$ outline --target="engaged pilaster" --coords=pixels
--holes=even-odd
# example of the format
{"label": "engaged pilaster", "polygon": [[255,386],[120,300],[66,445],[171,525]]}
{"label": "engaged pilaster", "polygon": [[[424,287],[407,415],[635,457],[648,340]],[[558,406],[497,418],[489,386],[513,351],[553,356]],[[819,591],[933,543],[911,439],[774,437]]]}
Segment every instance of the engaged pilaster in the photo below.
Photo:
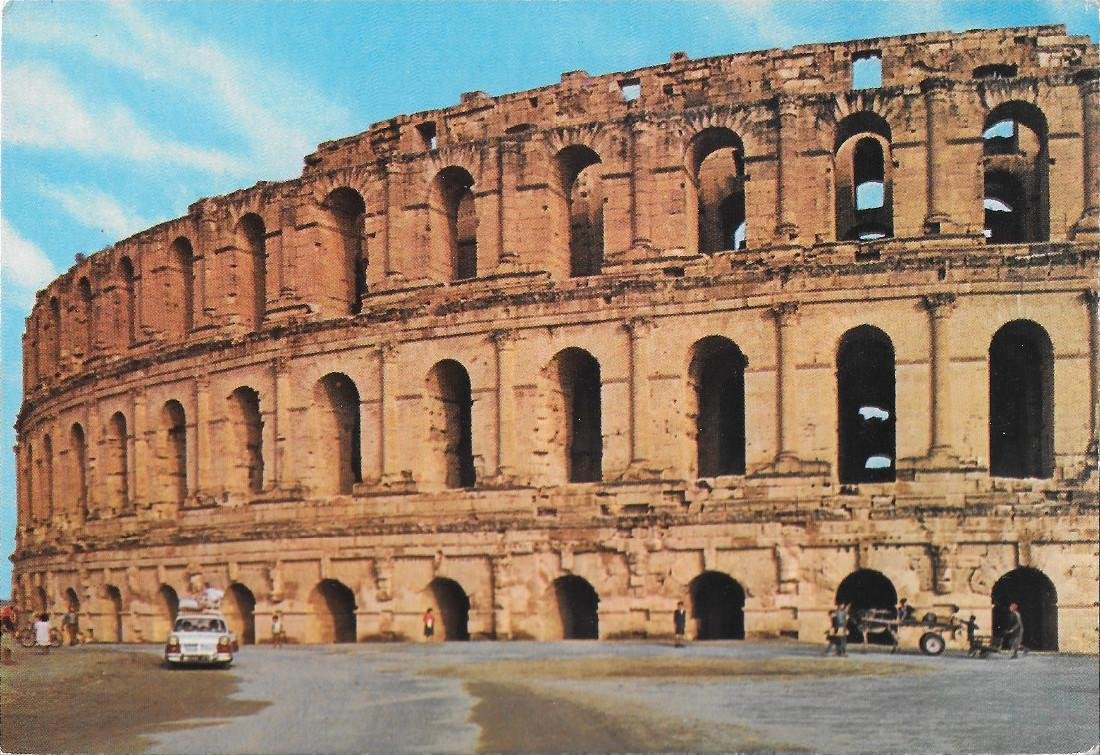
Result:
{"label": "engaged pilaster", "polygon": [[948,120],[948,89],[951,82],[944,78],[929,78],[921,81],[921,89],[924,94],[926,109],[927,148],[926,177],[928,211],[925,220],[925,234],[939,234],[950,220],[945,206],[944,195],[949,178],[946,166],[947,158],[946,127]]}
{"label": "engaged pilaster", "polygon": [[956,295],[951,293],[938,293],[922,297],[922,305],[930,315],[930,361],[932,382],[931,397],[931,439],[928,457],[932,459],[945,459],[951,456],[953,447],[952,420],[953,413],[950,388],[950,365],[951,355],[949,329],[949,318],[956,305]]}
{"label": "engaged pilaster", "polygon": [[775,234],[778,240],[785,241],[796,239],[800,233],[794,219],[794,201],[799,182],[795,172],[796,154],[795,132],[797,124],[798,107],[794,98],[781,96],[775,101],[778,117],[778,149],[776,207],[777,224]]}
{"label": "engaged pilaster", "polygon": [[1082,71],[1076,75],[1082,102],[1083,118],[1082,148],[1083,152],[1083,174],[1084,212],[1073,228],[1074,238],[1078,238],[1100,234],[1100,167],[1096,164],[1100,156],[1096,141],[1100,139],[1100,69],[1093,68]]}

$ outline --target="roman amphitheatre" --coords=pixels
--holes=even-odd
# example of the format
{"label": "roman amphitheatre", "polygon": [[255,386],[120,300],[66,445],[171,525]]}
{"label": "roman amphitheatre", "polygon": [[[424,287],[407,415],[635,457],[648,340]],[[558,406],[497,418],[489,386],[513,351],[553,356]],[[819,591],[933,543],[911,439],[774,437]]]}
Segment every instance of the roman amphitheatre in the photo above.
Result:
{"label": "roman amphitheatre", "polygon": [[818,641],[835,600],[887,608],[902,596],[925,611],[972,613],[995,628],[1008,601],[1019,602],[1032,649],[1096,652],[1098,621],[1098,322],[1100,59],[1090,39],[1043,26],[882,38],[693,59],[679,52],[660,65],[612,74],[564,73],[555,85],[498,96],[466,91],[454,106],[390,118],[306,155],[301,177],[195,201],[186,213],[84,257],[38,294],[24,334],[24,400],[17,422],[18,522],[13,593],[24,608],[60,615],[72,607],[82,628],[104,642],[163,641],[180,599],[209,585],[226,591],[223,607],[244,643],[268,641],[274,611],[292,640],[305,643],[417,639],[424,609],[434,607],[443,639],[614,639],[669,635],[675,602],[687,602],[690,635],[703,639],[783,636]]}

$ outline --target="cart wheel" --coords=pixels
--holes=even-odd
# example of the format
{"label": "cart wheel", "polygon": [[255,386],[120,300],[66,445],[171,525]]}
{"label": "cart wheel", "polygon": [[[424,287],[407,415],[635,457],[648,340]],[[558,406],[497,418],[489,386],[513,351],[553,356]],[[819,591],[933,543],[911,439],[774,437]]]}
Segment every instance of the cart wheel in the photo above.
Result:
{"label": "cart wheel", "polygon": [[926,632],[921,637],[919,641],[919,647],[922,653],[928,655],[939,655],[944,651],[946,644],[942,636],[933,632]]}

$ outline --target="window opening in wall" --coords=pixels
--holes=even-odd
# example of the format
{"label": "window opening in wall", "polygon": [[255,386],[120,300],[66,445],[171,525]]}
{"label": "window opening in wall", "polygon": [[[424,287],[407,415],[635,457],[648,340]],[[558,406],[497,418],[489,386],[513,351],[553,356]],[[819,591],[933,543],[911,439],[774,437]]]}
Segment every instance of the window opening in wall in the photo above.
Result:
{"label": "window opening in wall", "polygon": [[355,384],[348,376],[341,373],[330,373],[322,378],[314,389],[314,405],[317,421],[317,447],[321,450],[317,462],[323,475],[328,477],[321,485],[322,491],[343,494],[352,493],[354,484],[362,482],[361,469],[361,419],[360,396]]}
{"label": "window opening in wall", "polygon": [[87,458],[87,446],[85,433],[80,423],[74,423],[71,428],[70,437],[70,446],[73,457],[72,466],[75,495],[76,513],[85,518],[88,513]]}
{"label": "window opening in wall", "polygon": [[[894,584],[881,572],[869,569],[860,569],[846,576],[838,587],[835,599],[837,603],[845,603],[850,605],[850,617],[854,617],[869,609],[878,609],[895,610],[898,598]],[[859,630],[855,621],[849,621],[849,641],[888,645],[893,643],[890,632],[874,632],[865,637]]]}
{"label": "window opening in wall", "polygon": [[599,364],[592,355],[582,349],[570,348],[556,355],[552,369],[560,397],[560,408],[563,420],[566,479],[570,482],[594,482],[602,479],[601,379]]}
{"label": "window opening in wall", "polygon": [[529,106],[532,108],[537,108],[539,104],[539,99],[536,95],[528,98]]}
{"label": "window opening in wall", "polygon": [[163,449],[165,465],[164,469],[165,479],[164,500],[180,504],[187,496],[187,459],[186,420],[183,406],[176,400],[167,401],[162,410]]}
{"label": "window opening in wall", "polygon": [[52,367],[54,371],[59,371],[61,367],[61,307],[58,297],[51,297],[49,304],[50,315],[49,320],[50,356],[52,363]]}
{"label": "window opening in wall", "polygon": [[437,577],[429,584],[432,599],[438,609],[440,622],[442,626],[442,635],[444,640],[470,640],[468,627],[470,604],[468,595],[458,582],[449,578]]}
{"label": "window opening in wall", "polygon": [[989,351],[989,398],[990,474],[994,476],[1017,478],[1048,478],[1052,476],[1054,462],[1053,437],[1053,362],[1051,341],[1045,330],[1036,323],[1026,320],[1017,320],[1003,326],[993,337]]}
{"label": "window opening in wall", "polygon": [[553,582],[552,587],[561,627],[561,639],[598,639],[599,635],[598,618],[599,596],[590,583],[582,577],[571,575],[560,577]]}
{"label": "window opening in wall", "polygon": [[194,272],[194,256],[192,244],[186,237],[179,237],[172,243],[171,257],[174,268],[175,284],[169,287],[169,310],[174,312],[173,320],[174,336],[184,338],[189,334],[195,323]]}
{"label": "window opening in wall", "polygon": [[257,330],[261,328],[266,308],[266,230],[262,219],[255,212],[243,215],[238,224],[240,236],[239,242],[242,246],[244,254],[238,265],[241,270],[241,281],[251,286],[251,297],[246,291],[238,292],[236,296],[246,298],[241,314],[247,318],[252,329]]}
{"label": "window opening in wall", "polygon": [[452,488],[474,487],[476,481],[472,447],[472,397],[469,376],[465,368],[455,360],[445,360],[435,366],[429,376],[428,387],[433,406],[432,431],[443,457],[445,486]]}
{"label": "window opening in wall", "polygon": [[836,139],[835,175],[836,189],[836,230],[838,239],[867,241],[892,236],[892,188],[889,127],[881,117],[873,113],[864,111],[848,116],[838,124]]}
{"label": "window opening in wall", "polygon": [[128,471],[129,463],[128,453],[129,449],[128,440],[127,422],[122,412],[116,412],[109,420],[107,430],[107,461],[106,476],[108,501],[112,509],[116,512],[127,510],[130,503]]}
{"label": "window opening in wall", "polygon": [[357,631],[356,602],[354,592],[341,582],[331,579],[324,579],[314,588],[309,600],[313,615],[315,640],[324,643],[353,643],[357,641]]}
{"label": "window opening in wall", "polygon": [[745,595],[744,590],[738,582],[724,572],[706,571],[694,578],[689,585],[689,592],[691,600],[691,615],[696,623],[696,640],[713,640],[744,639],[745,634],[744,621],[744,611]]}
{"label": "window opening in wall", "polygon": [[866,51],[852,56],[852,90],[878,88],[882,86],[882,62],[881,53],[877,51]]}
{"label": "window opening in wall", "polygon": [[641,84],[639,79],[634,78],[619,80],[620,93],[625,101],[630,102],[639,99],[641,94]]}
{"label": "window opening in wall", "polygon": [[1011,78],[1017,75],[1017,66],[1014,64],[985,64],[974,69],[972,75],[974,79],[992,79]]}
{"label": "window opening in wall", "polygon": [[994,584],[991,595],[992,605],[991,628],[993,635],[1002,634],[1007,627],[1010,604],[1017,603],[1023,626],[1022,644],[1029,649],[1039,651],[1058,651],[1058,627],[1057,592],[1055,586],[1048,576],[1040,570],[1032,567],[1020,567],[1005,574]]}
{"label": "window opening in wall", "polygon": [[434,254],[436,265],[445,268],[439,272],[449,280],[466,280],[477,277],[477,237],[478,221],[475,196],[473,190],[474,180],[470,173],[461,167],[451,166],[441,170],[433,182],[431,204]]}
{"label": "window opening in wall", "polygon": [[337,238],[338,251],[342,252],[342,281],[349,314],[361,313],[362,299],[367,290],[367,279],[368,253],[364,230],[366,211],[365,203],[359,192],[348,187],[341,187],[330,192],[324,204],[328,209]]}
{"label": "window opening in wall", "polygon": [[894,350],[887,335],[876,328],[864,325],[845,333],[837,353],[839,478],[842,483],[882,482],[895,480],[894,460],[896,454],[895,379]]}
{"label": "window opening in wall", "polygon": [[536,129],[535,125],[531,123],[521,123],[509,127],[505,129],[505,133],[511,135],[525,132]]}
{"label": "window opening in wall", "polygon": [[263,440],[263,425],[258,394],[254,389],[247,387],[239,387],[230,396],[230,405],[231,419],[236,447],[238,473],[248,493],[257,493],[262,491],[264,478]]}
{"label": "window opening in wall", "polygon": [[85,335],[84,354],[85,358],[90,357],[94,351],[95,339],[95,309],[93,305],[93,296],[90,282],[86,277],[82,277],[78,284]]}
{"label": "window opening in wall", "polygon": [[983,134],[984,199],[987,237],[991,243],[1025,243],[1047,240],[1049,232],[1049,166],[1047,128],[1043,114],[1030,103],[1013,101],[997,106],[985,119]]}
{"label": "window opening in wall", "polygon": [[230,631],[235,632],[240,639],[240,644],[247,645],[255,644],[255,596],[249,588],[240,583],[232,583],[226,592],[222,604],[223,612]]}
{"label": "window opening in wall", "polygon": [[587,146],[573,145],[558,152],[558,166],[564,203],[561,221],[565,235],[568,239],[570,277],[580,277],[599,274],[602,268],[604,245],[604,200],[600,170],[601,161],[598,155]]}
{"label": "window opening in wall", "polygon": [[436,123],[432,121],[428,121],[417,125],[416,128],[422,140],[423,144],[426,149],[433,150],[437,149],[438,145],[437,132],[437,128]]}
{"label": "window opening in wall", "polygon": [[723,128],[708,128],[699,133],[692,141],[690,154],[692,183],[698,208],[698,240],[700,253],[708,253],[745,248],[747,232],[745,194],[744,151],[740,137],[731,130]]}
{"label": "window opening in wall", "polygon": [[713,336],[702,340],[695,347],[689,375],[695,394],[697,461],[697,475],[703,477],[745,473],[745,413],[744,372],[747,361],[736,345],[723,337]]}
{"label": "window opening in wall", "polygon": [[135,276],[133,264],[128,257],[122,257],[120,264],[120,270],[123,286],[123,299],[121,316],[125,319],[121,330],[127,337],[126,345],[135,343],[137,330],[135,306]]}

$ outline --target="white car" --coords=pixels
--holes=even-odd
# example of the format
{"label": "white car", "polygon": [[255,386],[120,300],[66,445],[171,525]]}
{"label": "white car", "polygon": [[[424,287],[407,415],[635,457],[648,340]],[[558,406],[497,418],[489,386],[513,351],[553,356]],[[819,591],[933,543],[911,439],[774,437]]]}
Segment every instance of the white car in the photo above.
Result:
{"label": "white car", "polygon": [[165,647],[164,657],[166,664],[172,667],[187,664],[215,664],[226,669],[232,664],[237,647],[236,639],[228,629],[224,617],[216,613],[195,613],[178,615]]}

